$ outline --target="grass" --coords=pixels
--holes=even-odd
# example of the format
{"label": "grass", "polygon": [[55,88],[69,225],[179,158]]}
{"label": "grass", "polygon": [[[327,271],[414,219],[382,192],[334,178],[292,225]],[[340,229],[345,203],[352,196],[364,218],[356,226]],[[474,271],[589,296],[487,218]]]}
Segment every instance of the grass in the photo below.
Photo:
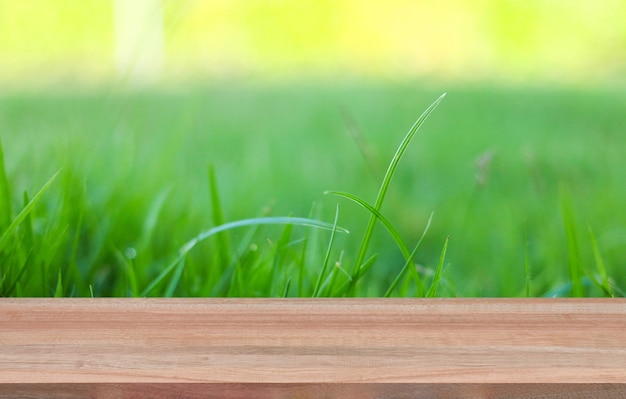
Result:
{"label": "grass", "polygon": [[[211,85],[196,89],[125,94],[112,92],[15,94],[0,96],[0,133],[4,152],[0,154],[0,295],[7,296],[624,296],[625,284],[626,213],[621,210],[625,193],[624,136],[626,96],[619,91],[552,88],[447,87],[449,94],[433,114],[428,106],[440,94],[414,83],[377,84],[320,84],[314,85],[264,86]],[[413,130],[410,124],[427,108]],[[385,159],[393,160],[385,174]],[[373,229],[378,221],[386,231]]]}

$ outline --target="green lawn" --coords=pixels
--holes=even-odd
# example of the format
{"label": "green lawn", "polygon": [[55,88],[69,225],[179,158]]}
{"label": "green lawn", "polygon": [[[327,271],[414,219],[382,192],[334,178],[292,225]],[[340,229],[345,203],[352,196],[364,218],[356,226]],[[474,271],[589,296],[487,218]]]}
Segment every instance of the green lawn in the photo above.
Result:
{"label": "green lawn", "polygon": [[[448,235],[450,239],[436,296],[621,295],[626,291],[626,156],[626,94],[618,90],[587,89],[441,86],[412,83],[359,83],[309,82],[278,85],[211,85],[125,94],[119,91],[19,94],[0,94],[0,130],[7,180],[0,175],[0,295],[27,296],[170,296],[312,296],[328,252],[327,266],[319,295],[346,295],[347,275],[351,274],[370,214],[355,203],[323,192],[331,190],[351,192],[373,205],[386,168],[400,142],[417,118],[445,90],[448,94],[418,132],[399,165],[381,210],[411,250],[419,240],[433,211],[434,217],[415,259],[423,288],[415,284],[415,273],[407,273],[392,295],[423,295],[430,285]],[[379,254],[351,295],[382,296],[405,263],[403,255],[382,225],[377,225],[367,256]],[[230,229],[199,243],[182,258],[179,251],[190,239],[220,223],[259,217],[290,216],[316,219],[332,224],[339,203],[338,224],[351,234],[336,232],[329,252],[332,231],[295,225],[260,225]],[[9,225],[32,198],[38,200],[19,224]],[[59,174],[39,198],[36,194],[58,170]],[[216,171],[212,198],[209,168]],[[158,277],[170,265],[171,272]]]}

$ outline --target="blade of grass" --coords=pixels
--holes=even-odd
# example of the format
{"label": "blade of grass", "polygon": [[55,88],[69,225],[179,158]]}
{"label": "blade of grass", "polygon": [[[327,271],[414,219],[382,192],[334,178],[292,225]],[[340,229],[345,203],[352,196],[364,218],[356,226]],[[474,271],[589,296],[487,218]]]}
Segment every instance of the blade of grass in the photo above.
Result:
{"label": "blade of grass", "polygon": [[277,274],[277,270],[281,268],[285,257],[285,253],[287,248],[290,244],[291,235],[293,230],[293,225],[287,224],[283,229],[282,233],[276,244],[273,259],[270,276],[268,282],[270,283],[266,285],[273,296],[278,294],[274,292],[274,287],[277,287],[277,280],[276,276]]}
{"label": "blade of grass", "polygon": [[447,237],[444,244],[440,257],[431,285],[426,295],[427,298],[433,298],[436,296],[438,287],[442,276],[443,266],[449,241],[449,237]]}
{"label": "blade of grass", "polygon": [[[558,298],[570,296],[573,290],[573,285],[571,281],[566,282],[558,285],[547,292],[542,297],[554,298]],[[590,288],[593,284],[587,275],[580,278],[579,284],[584,288]]]}
{"label": "blade of grass", "polygon": [[[349,199],[363,207],[376,217],[385,227],[402,253],[407,263],[410,263],[410,259],[414,258],[415,254],[414,252],[412,256],[406,245],[397,231],[389,221],[376,209],[360,198],[352,194],[344,192],[334,191],[328,191],[325,193],[340,196]],[[423,288],[423,283],[415,268],[409,268],[411,276],[419,290]],[[428,223],[429,226],[432,219],[432,213]]]}
{"label": "blade of grass", "polygon": [[136,248],[138,253],[143,251],[148,247],[154,233],[163,206],[171,190],[169,187],[161,191],[155,198],[150,207],[145,217],[141,232],[140,238],[138,239]]}
{"label": "blade of grass", "polygon": [[[222,205],[220,200],[214,168],[211,164],[208,170],[211,204],[213,224],[217,226],[225,224],[225,219]],[[221,265],[228,265],[230,262],[230,240],[228,232],[224,231],[216,235],[220,260],[219,264],[221,269]]]}
{"label": "blade of grass", "polygon": [[[386,297],[390,297],[393,292],[396,288],[398,284],[406,273],[407,269],[414,269],[413,264],[413,259],[415,255],[419,249],[430,227],[434,213],[431,213],[424,230],[420,238],[412,251],[406,261],[403,267],[394,280],[384,295]],[[420,295],[424,290],[423,286],[418,286],[417,294]]]}
{"label": "blade of grass", "polygon": [[59,298],[63,297],[63,291],[62,274],[60,269],[59,268],[58,275],[57,283],[56,287],[54,297]]}
{"label": "blade of grass", "polygon": [[[389,165],[380,187],[379,192],[374,207],[378,211],[380,211],[389,186],[401,159],[413,138],[419,129],[428,117],[445,97],[445,92],[427,108],[417,120],[402,141],[396,151]],[[373,213],[370,217],[354,266],[352,274],[356,276],[362,263],[366,256],[369,245],[377,218]],[[347,292],[352,293],[357,280],[353,278]]]}
{"label": "blade of grass", "polygon": [[[33,220],[33,216],[31,212],[24,220],[24,226],[23,230],[24,234],[22,239],[22,243],[24,248],[28,249],[33,247],[34,243]],[[23,206],[26,207],[30,201],[27,191],[24,191],[23,196]]]}
{"label": "blade of grass", "polygon": [[229,297],[234,296],[241,296],[245,289],[243,276],[245,271],[242,266],[253,264],[259,247],[253,242],[262,226],[258,225],[248,230],[248,231],[238,247],[236,255],[231,264],[224,273],[227,278],[220,278],[211,291],[211,296],[225,296]]}
{"label": "blade of grass", "polygon": [[[80,239],[84,224],[84,220],[85,206],[78,206],[78,215],[75,227],[75,231],[70,252],[70,256],[68,264],[69,266],[69,271],[68,273],[72,275],[74,281],[81,281],[81,285],[83,285],[82,276],[80,272],[78,264],[76,259],[80,243]],[[82,203],[86,195],[86,181],[83,185],[83,189],[81,193],[81,197],[80,202]]]}
{"label": "blade of grass", "polygon": [[409,258],[410,253],[400,235],[390,222],[377,210],[372,206],[366,202],[362,199],[352,194],[346,192],[336,191],[326,191],[324,194],[334,195],[342,197],[350,200],[356,203],[368,211],[378,219],[382,223],[396,243],[398,247],[404,256],[405,260]]}
{"label": "blade of grass", "polygon": [[169,298],[173,297],[176,289],[180,281],[185,265],[186,259],[184,256],[180,261],[175,269],[174,273],[163,295],[164,297]]}
{"label": "blade of grass", "polygon": [[378,257],[378,254],[374,254],[367,259],[359,269],[359,273],[357,275],[357,280],[363,277],[373,266]]}
{"label": "blade of grass", "polygon": [[[226,230],[240,227],[277,224],[288,225],[298,225],[329,230],[333,230],[333,225],[327,223],[312,219],[293,217],[263,217],[259,218],[239,220],[214,227],[203,232],[182,246],[177,257],[161,271],[159,275],[150,282],[140,295],[142,297],[147,295],[167,277],[175,268],[182,259],[200,242],[216,234]],[[336,227],[337,231],[348,233],[348,230],[341,227]]]}
{"label": "blade of grass", "polygon": [[[11,295],[14,289],[19,286],[19,281],[24,274],[29,268],[29,263],[31,262],[32,252],[30,252],[28,256],[24,261],[19,270],[19,271],[13,281],[6,290],[2,292],[2,297],[7,297]],[[2,278],[6,277],[4,274]],[[22,295],[16,295],[19,297]]]}
{"label": "blade of grass", "polygon": [[[186,243],[181,249],[181,253],[187,253],[200,242],[220,232],[231,229],[241,227],[259,225],[285,225],[290,224],[323,229],[333,231],[333,225],[328,223],[312,219],[295,217],[260,217],[262,218],[245,219],[224,224],[207,230]],[[336,230],[345,233],[350,233],[347,229],[337,226]]]}
{"label": "blade of grass", "polygon": [[332,230],[324,260],[322,266],[322,268],[318,276],[313,292],[312,297],[319,297],[321,286],[322,280],[326,274],[328,264],[334,242],[335,234],[338,220],[339,210],[338,204],[336,208],[335,218],[333,224],[333,230]]}
{"label": "blade of grass", "polygon": [[10,224],[12,211],[11,208],[11,193],[10,187],[7,176],[4,161],[3,147],[0,140],[0,231]]}
{"label": "blade of grass", "polygon": [[220,278],[211,291],[211,297],[228,297],[239,296],[243,291],[243,283],[240,278],[240,273],[237,268],[237,264],[233,263],[223,272]]}
{"label": "blade of grass", "polygon": [[[15,263],[10,261],[2,262],[4,269],[1,274],[2,276],[2,281],[0,281],[0,287],[2,287],[1,296],[10,296],[15,288],[20,279],[29,268],[33,255],[37,251],[34,249],[35,243],[33,228],[33,217],[31,212],[24,221],[24,225],[22,230],[23,234],[20,243],[13,252],[13,255],[22,255],[15,258],[19,259],[22,258],[22,260]],[[25,207],[30,201],[27,191],[24,191],[23,198],[23,206]],[[12,272],[19,267],[19,269],[15,278],[6,274]],[[14,281],[8,285],[8,288],[5,288],[5,281],[9,281],[10,277]]]}
{"label": "blade of grass", "polygon": [[526,234],[525,241],[525,293],[527,298],[531,298],[531,282],[532,280],[530,263],[529,246],[528,238]]}
{"label": "blade of grass", "polygon": [[601,283],[598,283],[607,296],[614,297],[614,294],[609,281],[605,266],[604,261],[600,252],[595,235],[589,225],[588,229],[593,252],[597,269],[601,279]]}
{"label": "blade of grass", "polygon": [[332,292],[332,289],[334,285],[334,283],[336,279],[336,268],[333,268],[326,278],[324,282],[322,284],[320,288],[320,297],[324,293],[326,288],[327,293],[328,292]]}
{"label": "blade of grass", "polygon": [[569,264],[569,272],[572,290],[570,294],[574,297],[580,297],[584,296],[584,288],[581,281],[581,274],[582,268],[580,252],[578,246],[575,218],[574,219],[573,208],[571,201],[571,195],[565,185],[560,186],[561,207],[567,245]]}
{"label": "blade of grass", "polygon": [[300,297],[304,296],[303,290],[304,288],[304,283],[306,272],[306,268],[307,252],[309,244],[309,234],[308,229],[305,235],[301,252],[298,264],[298,269],[297,292],[295,296]]}
{"label": "blade of grass", "polygon": [[345,110],[343,110],[342,114],[347,127],[347,130],[360,152],[373,177],[377,179],[381,177],[383,169],[380,161],[360,130],[357,125],[353,117]]}
{"label": "blade of grass", "polygon": [[18,214],[11,222],[0,237],[0,253],[4,251],[5,247],[10,239],[16,231],[19,226],[30,213],[46,191],[47,191],[54,181],[60,172],[60,171],[54,174],[44,185],[39,191],[22,210]]}
{"label": "blade of grass", "polygon": [[[308,229],[305,232],[304,240],[298,264],[298,276],[296,297],[304,297],[310,295],[305,293],[305,280],[307,277],[307,264],[314,264],[316,259],[312,257],[308,258],[308,248],[317,242],[317,236],[310,233],[313,231]],[[308,218],[314,218],[316,214],[316,204],[313,202]],[[332,226],[336,226],[334,222]]]}
{"label": "blade of grass", "polygon": [[132,297],[137,297],[139,290],[138,292],[137,278],[134,266],[133,261],[126,256],[123,252],[116,248],[117,247],[111,246],[111,252],[113,252],[119,263],[123,269],[123,273],[126,277],[128,282],[128,287],[124,289],[122,295],[127,296],[129,291]]}
{"label": "blade of grass", "polygon": [[147,286],[139,295],[139,297],[144,297],[151,293],[175,268],[184,258],[186,256],[186,252],[184,252],[179,254],[179,256],[166,266],[157,277],[152,280]]}
{"label": "blade of grass", "polygon": [[283,298],[287,298],[291,282],[291,278],[290,277],[287,281],[285,288],[282,295]]}
{"label": "blade of grass", "polygon": [[[39,253],[36,256],[36,262],[39,263],[44,271],[41,275],[44,276],[50,275],[52,279],[54,273],[48,273],[47,270],[55,271],[55,268],[63,274],[63,284],[64,294],[68,295],[75,290],[75,286],[65,272],[66,265],[59,266],[53,261],[56,257],[57,253],[65,242],[67,237],[68,225],[61,225],[47,231],[42,241],[47,244],[41,245]],[[42,278],[38,284],[44,287],[49,287],[49,283],[47,279]],[[28,279],[32,279],[34,267],[29,269],[27,276]],[[46,292],[43,296],[49,296],[50,292]]]}
{"label": "blade of grass", "polygon": [[[332,289],[334,286],[338,273],[333,273],[333,279],[331,279],[328,291],[331,292],[333,297],[341,296],[345,296],[348,294],[348,290],[349,286],[353,279],[353,277],[344,270],[340,265],[336,265],[334,271],[338,270],[347,277],[347,281],[336,291],[333,292]],[[373,266],[378,257],[377,252],[369,257],[362,265],[356,277],[357,280],[367,273]]]}

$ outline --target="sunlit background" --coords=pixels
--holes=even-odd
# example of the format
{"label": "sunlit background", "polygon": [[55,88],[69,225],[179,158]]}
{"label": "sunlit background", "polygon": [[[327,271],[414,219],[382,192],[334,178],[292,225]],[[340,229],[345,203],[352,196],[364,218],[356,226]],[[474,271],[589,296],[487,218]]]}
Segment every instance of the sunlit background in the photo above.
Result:
{"label": "sunlit background", "polygon": [[623,83],[626,75],[626,1],[462,0],[423,1],[406,0],[374,1],[348,0],[209,0],[187,1],[157,0],[20,0],[0,0],[0,83],[13,85],[54,84],[101,84],[121,79],[150,84],[222,78],[249,79],[280,79],[293,76],[358,77],[389,79],[416,77],[478,81],[490,80],[539,84],[549,82],[583,85]]}

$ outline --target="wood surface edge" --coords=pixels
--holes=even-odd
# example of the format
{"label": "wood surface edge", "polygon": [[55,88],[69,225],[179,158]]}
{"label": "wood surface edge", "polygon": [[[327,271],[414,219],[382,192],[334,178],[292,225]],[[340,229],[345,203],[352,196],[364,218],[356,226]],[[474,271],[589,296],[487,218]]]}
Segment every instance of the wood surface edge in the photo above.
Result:
{"label": "wood surface edge", "polygon": [[552,384],[360,384],[208,384],[201,383],[185,384],[160,383],[156,384],[127,383],[69,384],[38,384],[0,384],[0,399],[39,399],[43,398],[70,399],[96,398],[101,399],[126,398],[249,399],[292,399],[296,398],[317,399],[390,399],[456,399],[460,398],[471,399],[619,399],[625,398],[626,384],[580,384],[574,383]]}
{"label": "wood surface edge", "polygon": [[[575,373],[562,380],[545,383],[494,381],[476,382],[454,382],[438,381],[414,383],[374,382],[359,383],[349,382],[316,383],[295,381],[286,383],[243,382],[239,383],[169,382],[144,382],[140,380],[123,382],[70,382],[42,383],[37,381],[37,373],[32,373],[33,381],[9,384],[0,368],[0,398],[38,398],[51,397],[60,398],[169,397],[242,399],[247,398],[388,398],[521,398],[626,398],[626,368],[620,364],[617,368],[606,365],[613,372],[611,379],[601,382],[591,382],[582,374],[578,380]],[[24,318],[46,315],[47,320],[54,320],[55,311],[60,315],[80,309],[115,310],[132,309],[131,314],[154,313],[159,315],[188,310],[200,312],[213,306],[241,306],[248,309],[271,309],[272,316],[295,306],[323,316],[325,308],[336,312],[363,312],[364,318],[371,311],[383,314],[397,307],[410,313],[411,307],[416,306],[432,316],[456,317],[474,309],[478,315],[487,315],[484,323],[497,322],[498,311],[543,316],[557,320],[565,317],[574,329],[580,323],[581,333],[589,325],[588,320],[598,323],[606,323],[607,328],[626,326],[626,301],[622,299],[433,299],[235,299],[75,299],[8,299],[0,299],[0,359],[4,345],[3,334],[10,330],[11,312],[32,310],[32,314],[23,314]],[[626,338],[619,338],[608,346],[626,354]],[[513,336],[524,332],[512,330]],[[132,320],[128,322],[136,327],[138,323]]]}

